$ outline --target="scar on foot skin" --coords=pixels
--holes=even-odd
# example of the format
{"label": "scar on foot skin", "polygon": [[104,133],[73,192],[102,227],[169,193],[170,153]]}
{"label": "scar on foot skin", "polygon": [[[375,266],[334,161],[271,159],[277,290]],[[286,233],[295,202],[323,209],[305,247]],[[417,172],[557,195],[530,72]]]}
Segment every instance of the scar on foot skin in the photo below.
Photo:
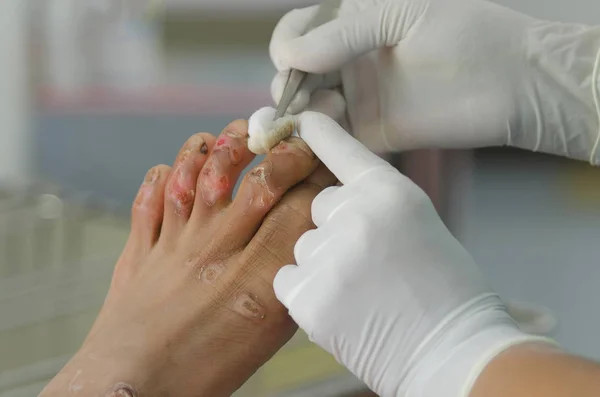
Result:
{"label": "scar on foot skin", "polygon": [[108,397],[137,397],[137,393],[135,389],[131,386],[124,383],[119,383],[114,387],[112,391],[111,391],[105,396]]}
{"label": "scar on foot skin", "polygon": [[264,308],[258,301],[257,297],[253,294],[249,293],[243,293],[237,297],[234,303],[234,310],[243,316],[248,318],[259,319],[264,319],[266,315]]}
{"label": "scar on foot skin", "polygon": [[305,142],[300,138],[295,137],[291,137],[287,139],[280,142],[274,147],[271,149],[271,153],[275,154],[296,153],[302,153],[303,155],[307,155],[311,158],[315,158],[315,155]]}
{"label": "scar on foot skin", "polygon": [[208,284],[213,284],[221,275],[224,271],[224,265],[214,263],[203,266],[200,270],[198,278],[202,281]]}
{"label": "scar on foot skin", "polygon": [[73,392],[76,393],[83,389],[83,386],[82,382],[79,382],[78,379],[81,375],[82,374],[82,370],[78,370],[72,379],[69,383],[68,388],[69,392]]}

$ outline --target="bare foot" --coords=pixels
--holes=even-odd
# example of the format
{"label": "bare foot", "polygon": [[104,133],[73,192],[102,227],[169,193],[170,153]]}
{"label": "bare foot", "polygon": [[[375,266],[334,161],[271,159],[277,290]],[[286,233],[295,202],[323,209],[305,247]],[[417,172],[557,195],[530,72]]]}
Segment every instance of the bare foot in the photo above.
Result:
{"label": "bare foot", "polygon": [[122,396],[126,397],[173,396],[230,396],[295,333],[296,326],[273,294],[272,279],[280,267],[293,261],[293,245],[302,233],[313,227],[310,216],[311,200],[325,187],[335,183],[335,178],[322,166],[317,167],[318,161],[301,139],[291,138],[274,148],[263,162],[245,176],[234,201],[231,197],[233,186],[253,157],[247,148],[247,122],[238,120],[229,125],[218,138],[202,133],[190,138],[179,154],[173,168],[163,165],[149,170],[133,206],[131,235],[115,269],[111,287],[103,308],[81,349],[41,394],[41,396]]}

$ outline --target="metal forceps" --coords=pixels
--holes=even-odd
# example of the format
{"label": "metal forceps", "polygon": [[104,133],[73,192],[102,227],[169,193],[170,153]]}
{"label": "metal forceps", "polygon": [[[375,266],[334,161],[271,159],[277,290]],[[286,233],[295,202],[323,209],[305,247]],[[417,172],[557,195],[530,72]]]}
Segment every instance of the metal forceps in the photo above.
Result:
{"label": "metal forceps", "polygon": [[[277,120],[285,114],[291,102],[309,73],[304,72],[296,69],[292,69],[288,77],[282,96],[276,109],[274,120]],[[309,22],[309,23],[305,30],[304,34],[326,23],[333,19],[341,3],[341,0],[324,0],[319,6],[315,15]]]}

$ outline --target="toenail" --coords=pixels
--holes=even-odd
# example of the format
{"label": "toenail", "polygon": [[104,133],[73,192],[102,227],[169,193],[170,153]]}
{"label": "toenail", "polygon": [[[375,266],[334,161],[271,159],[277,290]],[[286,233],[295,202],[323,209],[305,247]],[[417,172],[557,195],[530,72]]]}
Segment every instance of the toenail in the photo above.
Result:
{"label": "toenail", "polygon": [[147,173],[144,179],[144,184],[153,184],[157,181],[160,174],[159,169],[156,167],[152,167]]}
{"label": "toenail", "polygon": [[153,195],[154,189],[153,185],[156,183],[159,178],[160,174],[158,167],[154,167],[148,171],[145,177],[142,185],[138,192],[134,202],[134,206],[140,208],[144,208],[149,201]]}
{"label": "toenail", "polygon": [[210,264],[202,267],[199,274],[199,279],[204,282],[209,284],[213,284],[221,275],[224,271],[224,266],[220,264]]}
{"label": "toenail", "polygon": [[232,138],[241,138],[246,137],[246,134],[240,132],[234,129],[228,129],[223,133],[226,135]]}
{"label": "toenail", "polygon": [[202,152],[202,147],[206,145],[204,139],[199,136],[194,136],[188,140],[186,149],[185,150],[186,153],[198,152]]}
{"label": "toenail", "polygon": [[275,154],[284,153],[300,153],[308,155],[311,158],[315,158],[315,155],[305,142],[299,138],[292,137],[287,140],[281,141],[270,151]]}
{"label": "toenail", "polygon": [[105,397],[135,397],[138,395],[137,394],[133,387],[123,383],[121,383],[115,386],[115,388]]}
{"label": "toenail", "polygon": [[263,319],[265,316],[265,311],[263,306],[259,303],[257,298],[254,294],[248,293],[243,293],[237,297],[234,306],[234,310],[245,317],[256,319]]}

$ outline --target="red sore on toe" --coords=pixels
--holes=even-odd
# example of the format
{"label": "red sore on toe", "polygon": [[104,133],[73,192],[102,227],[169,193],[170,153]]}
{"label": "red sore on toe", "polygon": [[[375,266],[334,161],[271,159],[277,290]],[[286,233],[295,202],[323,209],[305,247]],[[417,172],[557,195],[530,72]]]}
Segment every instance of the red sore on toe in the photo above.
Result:
{"label": "red sore on toe", "polygon": [[170,195],[175,205],[176,214],[181,215],[189,210],[193,201],[195,196],[194,183],[190,175],[186,173],[181,169],[176,171],[176,175],[171,184],[170,189]]}
{"label": "red sore on toe", "polygon": [[210,206],[212,205],[220,198],[229,191],[230,186],[229,179],[227,175],[222,174],[213,168],[213,164],[208,163],[201,173],[200,184],[202,195],[206,204]]}

